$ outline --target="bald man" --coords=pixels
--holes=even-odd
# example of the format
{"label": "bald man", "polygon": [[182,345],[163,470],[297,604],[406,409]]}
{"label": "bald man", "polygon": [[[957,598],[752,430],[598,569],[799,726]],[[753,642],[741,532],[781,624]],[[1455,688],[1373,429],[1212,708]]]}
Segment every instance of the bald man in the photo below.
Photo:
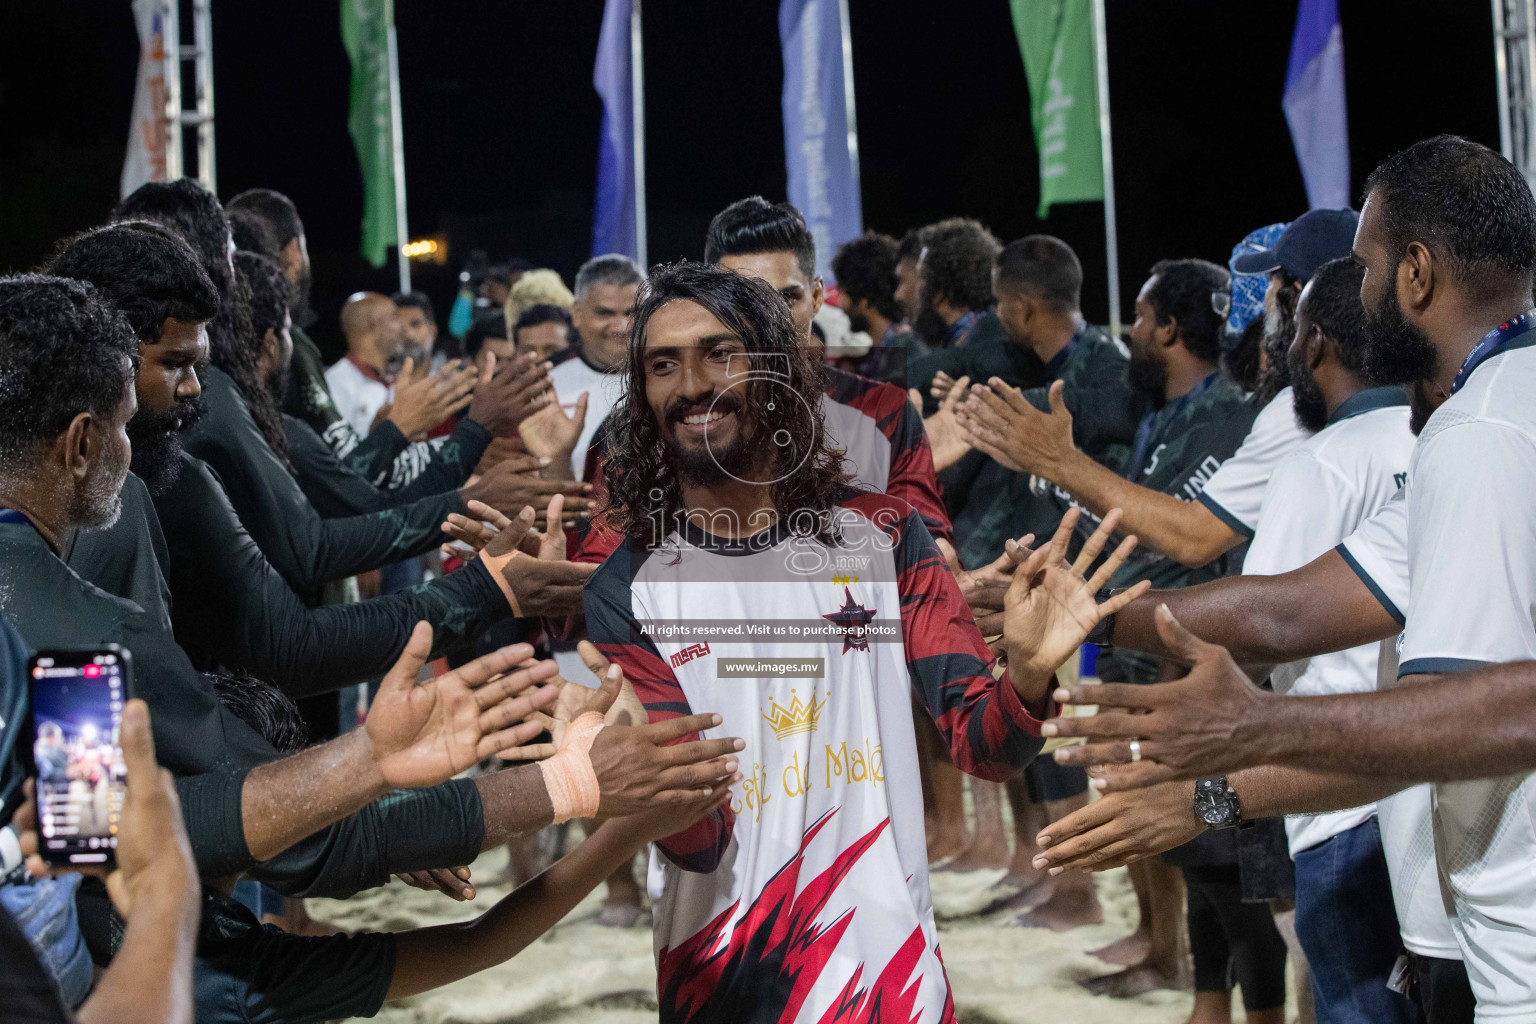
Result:
{"label": "bald man", "polygon": [[404,339],[403,324],[397,307],[386,295],[370,292],[357,292],[348,298],[341,312],[341,326],[348,348],[346,355],[325,371],[325,378],[339,412],[359,436],[367,436],[379,411],[392,398],[393,374],[386,373],[386,366],[399,352]]}

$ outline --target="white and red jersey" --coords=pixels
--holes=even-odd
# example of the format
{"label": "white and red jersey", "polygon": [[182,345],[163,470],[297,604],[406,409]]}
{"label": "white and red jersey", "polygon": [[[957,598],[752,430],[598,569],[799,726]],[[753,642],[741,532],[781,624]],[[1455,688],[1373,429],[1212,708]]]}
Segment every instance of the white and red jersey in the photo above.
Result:
{"label": "white and red jersey", "polygon": [[952,1021],[953,1004],[940,956],[929,892],[921,788],[912,716],[914,693],[947,739],[958,768],[996,780],[1017,774],[1039,751],[1039,721],[1021,705],[1011,684],[994,680],[990,654],[920,514],[897,497],[851,490],[833,512],[836,543],[794,535],[785,523],[741,541],[725,541],[690,524],[650,550],[626,542],[589,579],[584,600],[588,635],[605,655],[622,666],[653,721],[700,712],[719,712],[723,724],[706,735],[743,737],[742,772],[730,806],[658,844],[666,886],[655,910],[661,1022],[668,1024],[745,1020],[771,1022]]}

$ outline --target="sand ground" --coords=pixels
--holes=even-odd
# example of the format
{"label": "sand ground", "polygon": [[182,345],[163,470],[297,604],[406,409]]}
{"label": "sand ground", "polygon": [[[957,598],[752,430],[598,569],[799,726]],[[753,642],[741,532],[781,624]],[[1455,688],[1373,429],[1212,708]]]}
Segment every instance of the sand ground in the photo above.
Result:
{"label": "sand ground", "polygon": [[[1099,875],[1096,885],[1105,911],[1105,923],[1061,935],[1013,925],[1014,912],[978,914],[997,894],[988,890],[1002,872],[934,873],[933,889],[943,951],[962,1024],[1059,1024],[1113,1020],[1114,1024],[1184,1024],[1192,1002],[1189,993],[1159,992],[1124,1001],[1090,995],[1076,983],[1111,969],[1085,953],[1127,933],[1135,922],[1136,903],[1124,870]],[[422,996],[388,1003],[375,1020],[396,1024],[652,1024],[657,1019],[650,928],[610,929],[595,925],[600,897],[594,893],[538,943],[503,965]],[[397,883],[343,902],[309,900],[311,914],[344,928],[392,931],[471,917],[509,890],[482,881],[502,874],[507,856],[500,850],[488,853],[473,865],[474,880],[482,883],[477,901],[465,905]]]}

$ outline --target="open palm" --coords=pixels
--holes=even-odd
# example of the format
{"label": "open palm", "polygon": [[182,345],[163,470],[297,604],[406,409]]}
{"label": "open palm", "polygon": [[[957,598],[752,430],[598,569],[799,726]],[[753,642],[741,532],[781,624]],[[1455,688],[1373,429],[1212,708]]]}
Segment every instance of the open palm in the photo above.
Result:
{"label": "open palm", "polygon": [[544,727],[531,716],[556,700],[558,694],[554,687],[537,685],[557,674],[554,662],[533,662],[517,668],[533,651],[527,643],[509,646],[418,685],[417,676],[430,653],[432,629],[423,621],[416,626],[404,651],[383,681],[364,725],[385,781],[393,788],[427,787],[445,781],[486,757],[534,738]]}
{"label": "open palm", "polygon": [[584,712],[596,710],[604,714],[605,725],[638,726],[648,723],[648,715],[631,685],[621,672],[611,679],[610,664],[590,641],[582,640],[577,647],[584,664],[602,684],[598,689],[556,676],[549,682],[559,687],[559,694],[552,706],[545,711],[536,712],[533,717],[551,736],[551,743],[525,745],[499,755],[506,760],[540,759],[553,755],[563,743],[566,727]]}
{"label": "open palm", "polygon": [[1071,565],[1065,559],[1068,543],[1081,511],[1076,506],[1065,514],[1050,544],[1032,553],[1018,568],[1005,598],[1004,636],[1009,652],[1010,668],[1036,677],[1051,675],[1077,651],[1097,623],[1151,587],[1146,580],[1100,604],[1095,597],[1137,545],[1135,536],[1126,537],[1090,580],[1084,575],[1106,544],[1121,516],[1118,509],[1106,516]]}

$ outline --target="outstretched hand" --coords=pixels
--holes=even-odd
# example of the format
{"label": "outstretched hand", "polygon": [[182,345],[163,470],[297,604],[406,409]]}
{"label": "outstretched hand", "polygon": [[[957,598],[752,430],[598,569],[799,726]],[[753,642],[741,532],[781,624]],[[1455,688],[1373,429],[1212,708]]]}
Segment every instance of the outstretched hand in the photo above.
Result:
{"label": "outstretched hand", "polygon": [[956,409],[956,420],[964,440],[1011,469],[1055,480],[1061,465],[1077,450],[1072,434],[1073,418],[1065,403],[1063,382],[1055,381],[1048,390],[1049,414],[1034,408],[1020,390],[993,376],[987,386],[972,388],[969,398]]}
{"label": "outstretched hand", "polygon": [[1075,562],[1068,565],[1065,556],[1081,510],[1075,506],[1064,515],[1050,544],[1032,553],[1016,571],[1005,600],[1004,635],[1011,677],[1027,705],[1038,702],[1047,694],[1057,669],[1082,646],[1093,627],[1151,587],[1146,580],[1098,604],[1096,596],[1136,547],[1136,536],[1126,537],[1089,580],[1084,577],[1112,535],[1122,513],[1117,509],[1110,512],[1084,545]]}
{"label": "outstretched hand", "polygon": [[[963,376],[945,389],[937,412],[923,421],[930,445],[936,472],[948,468],[969,452],[972,446],[961,430],[956,418],[956,411],[970,389],[970,377]],[[921,416],[923,406],[922,397],[916,388],[909,389],[909,398]],[[939,385],[937,377],[933,389],[934,397],[939,397]]]}
{"label": "outstretched hand", "polygon": [[568,465],[584,427],[588,406],[589,392],[582,392],[576,399],[572,412],[567,416],[556,394],[547,405],[522,420],[517,427],[518,435],[529,453],[550,459],[552,465]]}
{"label": "outstretched hand", "polygon": [[[1194,785],[1176,780],[1127,793],[1111,793],[1046,826],[1037,836],[1037,843],[1043,852],[1033,860],[1034,867],[1053,876],[1070,869],[1109,870],[1161,853],[1192,840],[1207,828],[1193,813]],[[1110,779],[1122,769],[1104,769],[1098,778]]]}
{"label": "outstretched hand", "polygon": [[1010,539],[1005,542],[1005,551],[992,564],[973,570],[953,570],[957,583],[984,637],[994,637],[1003,634],[1003,613],[1006,595],[1012,584],[1016,568],[1033,553],[1034,534],[1027,534],[1016,540]]}
{"label": "outstretched hand", "polygon": [[538,662],[521,669],[514,668],[529,657],[533,649],[525,643],[506,647],[420,684],[416,678],[431,652],[432,628],[419,621],[399,659],[384,679],[365,720],[365,731],[384,782],[391,788],[417,788],[439,784],[487,757],[532,740],[543,727],[530,719],[534,711],[552,704],[559,694],[553,687],[537,685],[557,674],[554,662]]}
{"label": "outstretched hand", "polygon": [[[1178,779],[1196,779],[1272,762],[1268,745],[1273,736],[1266,717],[1270,707],[1280,698],[1258,689],[1222,647],[1203,641],[1181,626],[1164,604],[1155,613],[1156,628],[1172,656],[1193,666],[1183,679],[1150,685],[1102,684],[1059,690],[1057,696],[1062,703],[1098,705],[1098,713],[1089,717],[1052,719],[1042,726],[1043,736],[1087,737],[1089,744],[1058,749],[1054,755],[1058,763],[1073,765],[1126,765],[1095,783],[1106,792],[1138,788]],[[1131,740],[1139,740],[1140,759],[1133,762]]]}

